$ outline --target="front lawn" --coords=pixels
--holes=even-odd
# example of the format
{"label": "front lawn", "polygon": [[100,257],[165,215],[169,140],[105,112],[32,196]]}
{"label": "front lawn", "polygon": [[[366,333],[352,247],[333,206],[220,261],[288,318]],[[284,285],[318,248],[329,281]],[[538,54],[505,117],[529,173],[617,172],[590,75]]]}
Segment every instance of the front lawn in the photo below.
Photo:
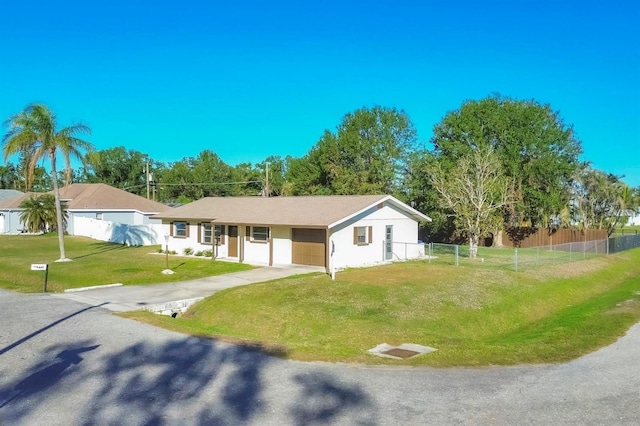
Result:
{"label": "front lawn", "polygon": [[44,272],[29,270],[32,263],[49,263],[48,291],[61,291],[65,289],[104,284],[119,283],[126,285],[182,281],[250,269],[248,265],[212,260],[208,258],[169,256],[169,267],[177,273],[170,275],[165,275],[160,272],[166,267],[166,256],[157,253],[161,246],[149,246],[129,247],[118,244],[102,242],[82,237],[65,236],[65,248],[67,256],[74,261],[56,263],[59,253],[57,235],[0,235],[0,287],[23,292],[43,292]]}
{"label": "front lawn", "polygon": [[[449,266],[416,261],[339,272],[334,283],[327,275],[309,275],[240,287],[221,292],[195,305],[181,318],[175,319],[137,312],[128,316],[194,335],[215,336],[224,340],[251,342],[260,348],[270,348],[293,359],[359,363],[445,366],[538,363],[567,361],[613,342],[640,319],[640,248],[619,254],[523,272],[482,268],[477,265]],[[381,343],[393,344],[415,343],[438,348],[436,352],[408,360],[396,361],[373,357],[366,351]]]}

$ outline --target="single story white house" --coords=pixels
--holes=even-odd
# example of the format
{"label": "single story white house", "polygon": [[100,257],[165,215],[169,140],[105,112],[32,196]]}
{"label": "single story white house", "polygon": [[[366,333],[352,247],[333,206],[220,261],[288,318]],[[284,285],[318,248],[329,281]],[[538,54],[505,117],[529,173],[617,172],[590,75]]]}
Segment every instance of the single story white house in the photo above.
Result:
{"label": "single story white house", "polygon": [[329,273],[332,268],[339,269],[401,259],[416,258],[424,255],[424,246],[418,243],[418,223],[432,221],[429,217],[389,195],[364,195],[356,196],[250,197],[208,197],[159,214],[153,217],[161,219],[169,251],[183,252],[187,249],[198,251],[212,250],[214,257],[231,259],[243,262],[269,265],[280,264],[297,264],[323,266]]}
{"label": "single story white house", "polygon": [[[102,183],[75,183],[60,188],[60,194],[61,200],[66,201],[68,216],[66,230],[69,235],[87,236],[99,240],[138,245],[158,244],[162,242],[161,223],[159,219],[151,219],[154,215],[171,209],[171,207]],[[20,220],[20,214],[24,209],[19,207],[22,202],[30,197],[40,195],[36,193],[27,193],[14,197],[0,200],[0,214],[4,218],[0,233],[19,233],[24,227]]]}
{"label": "single story white house", "polygon": [[626,225],[629,226],[639,226],[640,224],[640,213],[636,212],[632,212],[629,216]]}

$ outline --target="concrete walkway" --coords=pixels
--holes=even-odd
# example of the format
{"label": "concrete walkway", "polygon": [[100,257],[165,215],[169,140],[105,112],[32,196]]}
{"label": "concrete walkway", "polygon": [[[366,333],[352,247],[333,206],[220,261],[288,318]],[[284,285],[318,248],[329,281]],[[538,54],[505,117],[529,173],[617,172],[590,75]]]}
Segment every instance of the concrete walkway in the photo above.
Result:
{"label": "concrete walkway", "polygon": [[313,272],[324,272],[324,268],[311,266],[295,265],[281,265],[283,266],[261,267],[251,270],[203,278],[189,281],[159,284],[101,288],[71,293],[56,293],[51,296],[75,301],[94,306],[99,306],[117,312],[138,310],[150,305],[156,305],[188,299],[207,297],[221,290],[244,285],[277,279],[299,274],[305,274]]}

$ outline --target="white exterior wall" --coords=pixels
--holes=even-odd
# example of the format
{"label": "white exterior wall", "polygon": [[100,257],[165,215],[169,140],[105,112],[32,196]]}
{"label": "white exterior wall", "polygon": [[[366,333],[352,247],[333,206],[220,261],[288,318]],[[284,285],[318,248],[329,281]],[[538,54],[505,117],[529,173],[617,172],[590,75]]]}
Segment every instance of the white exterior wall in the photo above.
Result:
{"label": "white exterior wall", "polygon": [[21,211],[9,210],[2,210],[3,215],[0,224],[0,233],[11,234],[16,234],[25,227],[20,223],[20,215]]}
{"label": "white exterior wall", "polygon": [[[385,203],[383,207],[379,209],[375,207],[350,220],[343,223],[332,229],[331,239],[334,251],[332,256],[333,266],[337,269],[371,265],[385,261],[385,234],[387,225],[393,225],[393,241],[397,244],[393,245],[394,256],[391,260],[405,259],[405,244],[396,243],[411,243],[412,249],[407,251],[407,258],[416,258],[423,254],[419,249],[422,245],[417,245],[418,231],[418,222]],[[372,240],[370,244],[364,245],[357,245],[353,244],[354,227],[372,227]]]}
{"label": "white exterior wall", "polygon": [[249,263],[269,264],[269,250],[270,242],[259,242],[247,241],[243,241],[244,245],[244,261]]}
{"label": "white exterior wall", "polygon": [[288,265],[292,263],[292,232],[290,227],[272,227],[273,261],[274,264]]}
{"label": "white exterior wall", "polygon": [[163,233],[163,228],[159,220],[146,225],[132,225],[102,220],[98,220],[88,217],[74,216],[74,232],[70,235],[84,236],[98,240],[130,245],[152,245],[159,244],[164,242]]}
{"label": "white exterior wall", "polygon": [[627,223],[628,226],[636,226],[640,225],[640,214],[638,213],[636,213],[630,216],[629,217]]}
{"label": "white exterior wall", "polygon": [[77,234],[75,229],[76,223],[75,218],[86,218],[96,220],[99,214],[103,215],[101,220],[108,222],[112,222],[125,225],[135,225],[156,224],[161,222],[158,220],[145,222],[143,213],[131,210],[108,210],[86,209],[72,209],[68,211],[68,218],[66,230],[70,235],[85,235],[83,234]]}

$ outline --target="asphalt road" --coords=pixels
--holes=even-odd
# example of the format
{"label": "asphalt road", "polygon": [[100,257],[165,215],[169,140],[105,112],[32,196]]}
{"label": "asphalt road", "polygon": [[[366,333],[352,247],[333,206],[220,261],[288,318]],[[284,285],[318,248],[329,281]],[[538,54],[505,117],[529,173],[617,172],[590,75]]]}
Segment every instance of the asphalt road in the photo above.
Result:
{"label": "asphalt road", "polygon": [[640,416],[640,323],[631,328],[627,335],[611,346],[569,363],[560,365],[452,369],[369,367],[293,362],[272,358],[214,341],[189,337],[117,317],[105,309],[47,295],[22,295],[0,290],[0,425],[123,425],[204,424],[299,425],[324,424],[366,425],[447,424],[636,425]]}

